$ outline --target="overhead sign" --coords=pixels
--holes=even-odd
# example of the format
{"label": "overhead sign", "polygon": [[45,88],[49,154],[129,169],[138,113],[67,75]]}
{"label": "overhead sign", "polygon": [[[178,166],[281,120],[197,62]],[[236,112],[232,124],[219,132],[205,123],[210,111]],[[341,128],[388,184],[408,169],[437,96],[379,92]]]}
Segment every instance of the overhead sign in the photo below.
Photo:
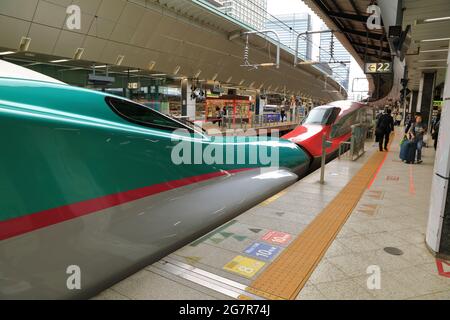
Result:
{"label": "overhead sign", "polygon": [[365,66],[365,73],[368,74],[391,73],[392,73],[393,69],[392,67],[392,63],[378,63],[374,62],[372,63],[366,63]]}
{"label": "overhead sign", "polygon": [[433,102],[433,106],[436,107],[443,107],[444,105],[444,104],[443,100],[434,100]]}
{"label": "overhead sign", "polygon": [[139,89],[140,87],[140,83],[136,82],[132,83],[128,83],[128,89],[132,90],[133,89]]}

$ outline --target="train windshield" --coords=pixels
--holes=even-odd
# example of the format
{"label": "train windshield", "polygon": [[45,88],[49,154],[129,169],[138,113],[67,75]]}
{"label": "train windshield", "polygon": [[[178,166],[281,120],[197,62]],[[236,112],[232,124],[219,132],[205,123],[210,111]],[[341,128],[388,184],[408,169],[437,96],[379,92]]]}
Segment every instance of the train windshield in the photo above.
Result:
{"label": "train windshield", "polygon": [[139,125],[173,131],[179,129],[190,129],[187,131],[193,132],[193,129],[180,122],[162,114],[143,105],[137,104],[124,100],[113,98],[107,98],[106,100],[107,102],[113,110],[115,112],[120,116],[128,121],[132,122]]}
{"label": "train windshield", "polygon": [[329,123],[330,121],[330,117],[332,117],[334,113],[334,108],[316,108],[312,110],[311,111],[308,116],[304,120],[301,124],[318,124],[325,125]]}

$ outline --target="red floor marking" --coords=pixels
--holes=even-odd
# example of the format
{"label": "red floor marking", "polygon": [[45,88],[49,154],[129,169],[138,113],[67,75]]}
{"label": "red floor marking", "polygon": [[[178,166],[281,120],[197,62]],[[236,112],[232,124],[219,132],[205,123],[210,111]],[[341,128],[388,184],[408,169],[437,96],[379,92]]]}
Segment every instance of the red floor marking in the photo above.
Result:
{"label": "red floor marking", "polygon": [[416,194],[415,186],[414,182],[413,169],[412,165],[409,166],[410,176],[410,193],[414,195]]}
{"label": "red floor marking", "polygon": [[[450,262],[447,262],[443,260],[437,259],[436,260],[436,264],[438,269],[439,275],[445,277],[450,278],[450,267]],[[444,265],[446,265],[449,269],[448,268],[449,271],[445,271],[444,269]]]}
{"label": "red floor marking", "polygon": [[382,162],[376,172],[374,176],[368,186],[368,190],[370,190],[377,177],[387,158],[388,154],[388,153],[387,151]]}

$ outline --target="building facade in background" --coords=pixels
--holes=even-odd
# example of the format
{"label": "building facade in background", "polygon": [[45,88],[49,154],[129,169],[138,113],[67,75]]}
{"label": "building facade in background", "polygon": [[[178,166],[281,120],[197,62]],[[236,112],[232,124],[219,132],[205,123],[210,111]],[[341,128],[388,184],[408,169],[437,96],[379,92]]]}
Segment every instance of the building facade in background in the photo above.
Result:
{"label": "building facade in background", "polygon": [[[311,16],[307,13],[294,13],[290,14],[286,14],[273,16],[269,16],[264,29],[274,30],[279,34],[281,43],[286,46],[294,50],[296,47],[296,41],[298,33],[303,33],[307,31],[311,31]],[[312,48],[311,36],[309,35],[299,39],[299,55],[302,60],[311,60]]]}
{"label": "building facade in background", "polygon": [[260,30],[264,28],[267,17],[267,0],[253,0],[249,1],[245,0],[214,0],[214,2],[219,4],[218,8],[224,13],[257,30]]}
{"label": "building facade in background", "polygon": [[[350,63],[344,64],[346,65],[336,63],[336,64],[331,62],[350,61],[351,59],[351,55],[343,46],[332,34],[333,33],[320,33],[320,54],[319,58],[320,62],[333,63],[329,65],[333,71],[332,75],[333,79],[340,83],[348,92],[349,89]],[[331,57],[331,52],[333,52],[333,57]]]}

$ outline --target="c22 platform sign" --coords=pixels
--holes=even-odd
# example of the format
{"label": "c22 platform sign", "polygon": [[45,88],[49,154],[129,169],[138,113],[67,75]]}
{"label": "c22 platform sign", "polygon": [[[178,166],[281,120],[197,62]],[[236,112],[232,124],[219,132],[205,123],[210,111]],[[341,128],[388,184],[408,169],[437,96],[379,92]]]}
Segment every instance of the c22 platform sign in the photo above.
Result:
{"label": "c22 platform sign", "polygon": [[365,66],[365,70],[364,70],[366,74],[373,74],[388,73],[392,73],[393,71],[392,67],[392,63],[380,63],[374,62],[372,63],[366,63]]}

